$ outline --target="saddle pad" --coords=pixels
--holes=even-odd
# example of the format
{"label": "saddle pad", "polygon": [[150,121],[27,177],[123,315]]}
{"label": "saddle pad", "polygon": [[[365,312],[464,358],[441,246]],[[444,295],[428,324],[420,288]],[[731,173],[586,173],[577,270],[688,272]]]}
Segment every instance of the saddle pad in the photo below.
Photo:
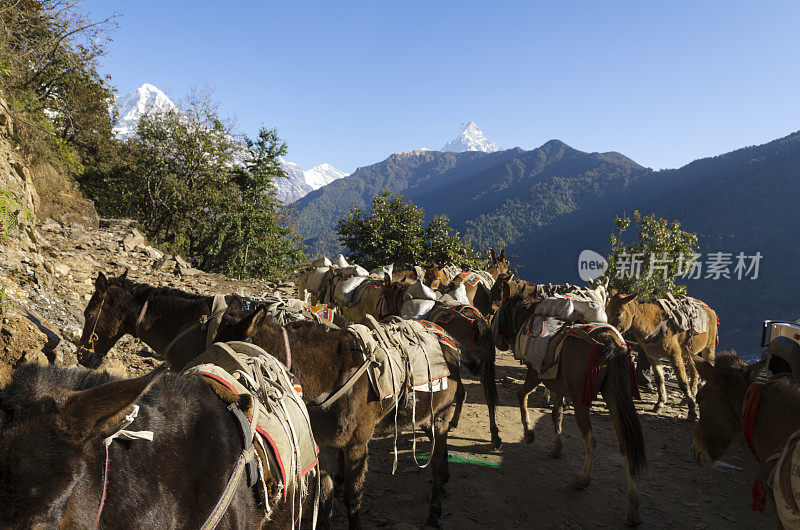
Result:
{"label": "saddle pad", "polygon": [[462,271],[461,268],[451,263],[450,263],[445,266],[442,270],[446,278],[448,283],[453,281]]}
{"label": "saddle pad", "polygon": [[665,312],[670,322],[678,332],[682,332],[690,330],[695,334],[705,333],[708,329],[708,315],[705,309],[707,306],[702,302],[694,298],[683,296],[676,297],[669,293],[667,298],[658,299],[657,302]]}
{"label": "saddle pad", "polygon": [[397,317],[390,317],[379,323],[369,315],[365,319],[365,324],[353,324],[347,328],[361,345],[365,357],[374,360],[374,365],[368,372],[370,381],[376,394],[382,399],[392,396],[400,397],[408,388],[427,390],[428,383],[432,386],[437,381],[450,375],[442,349],[444,344],[448,347],[454,347],[447,339],[443,330],[426,326],[419,322],[407,320]]}
{"label": "saddle pad", "polygon": [[551,317],[533,314],[517,333],[513,350],[515,358],[533,366],[537,371],[541,370],[551,342],[558,332],[564,325],[564,321]]}
{"label": "saddle pad", "polygon": [[800,515],[798,508],[800,502],[800,430],[792,435],[787,443],[773,472],[770,482],[774,493],[776,512],[784,528],[800,528]]}
{"label": "saddle pad", "polygon": [[463,283],[472,287],[476,287],[478,283],[483,283],[490,290],[494,284],[494,279],[488,271],[476,270],[471,270],[469,271],[462,272],[456,276],[461,278]]}
{"label": "saddle pad", "polygon": [[249,343],[235,341],[226,343],[216,343],[190,363],[181,373],[188,375],[203,376],[213,387],[224,386],[235,396],[248,395],[252,398],[253,406],[247,413],[253,436],[260,436],[264,446],[270,449],[270,461],[262,463],[263,469],[269,471],[283,487],[283,500],[287,498],[289,485],[295,480],[303,482],[305,476],[316,467],[318,450],[312,432],[308,413],[284,366],[276,359],[257,346]]}

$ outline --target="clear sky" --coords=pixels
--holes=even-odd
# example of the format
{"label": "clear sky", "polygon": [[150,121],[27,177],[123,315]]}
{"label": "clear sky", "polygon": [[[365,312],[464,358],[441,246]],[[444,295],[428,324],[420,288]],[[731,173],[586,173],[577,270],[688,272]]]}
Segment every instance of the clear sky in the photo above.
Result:
{"label": "clear sky", "polygon": [[277,128],[290,147],[288,158],[306,168],[327,161],[346,172],[382,160],[392,153],[422,147],[437,149],[457,134],[460,121],[473,120],[501,147],[534,148],[554,137],[584,151],[618,151],[652,168],[678,167],[692,160],[775,139],[800,129],[800,2],[795,1],[555,1],[331,1],[327,2],[90,0],[84,8],[96,18],[115,11],[121,15],[110,54],[102,63],[121,95],[148,81],[179,101],[195,85],[209,85],[226,115],[235,115],[244,132],[254,136],[261,124]]}

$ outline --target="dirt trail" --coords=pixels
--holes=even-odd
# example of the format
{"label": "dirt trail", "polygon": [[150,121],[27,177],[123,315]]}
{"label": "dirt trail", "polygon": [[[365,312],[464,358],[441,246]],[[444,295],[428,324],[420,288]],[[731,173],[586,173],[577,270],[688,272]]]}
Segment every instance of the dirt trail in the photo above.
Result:
{"label": "dirt trail", "polygon": [[[584,453],[579,432],[570,408],[564,420],[564,449],[562,459],[553,460],[548,455],[553,438],[552,422],[538,390],[529,401],[537,439],[531,446],[523,442],[516,393],[525,371],[510,354],[498,355],[499,390],[501,402],[498,419],[504,444],[500,451],[490,453],[487,415],[478,381],[467,380],[468,398],[459,427],[450,434],[451,476],[441,527],[461,530],[476,528],[623,528],[627,504],[625,473],[617,448],[616,435],[605,407],[595,402],[591,421],[598,443],[592,484],[581,492],[570,488],[571,477],[580,471]],[[717,470],[698,467],[688,454],[695,426],[680,417],[685,412],[669,406],[659,416],[649,412],[656,395],[644,393],[637,407],[643,425],[649,468],[639,482],[643,528],[774,528],[774,516],[750,511],[750,488],[758,467],[744,445],[724,461],[740,469]],[[364,508],[366,526],[372,528],[420,528],[427,516],[430,487],[430,469],[417,470],[410,456],[411,436],[404,436],[398,444],[402,451],[398,474],[391,476],[392,444],[391,438],[372,442]],[[339,497],[336,504],[335,528],[346,528],[345,514]],[[418,447],[423,453],[430,448],[426,438]],[[679,402],[677,394],[670,395],[672,404]],[[475,461],[457,464],[454,459]]]}

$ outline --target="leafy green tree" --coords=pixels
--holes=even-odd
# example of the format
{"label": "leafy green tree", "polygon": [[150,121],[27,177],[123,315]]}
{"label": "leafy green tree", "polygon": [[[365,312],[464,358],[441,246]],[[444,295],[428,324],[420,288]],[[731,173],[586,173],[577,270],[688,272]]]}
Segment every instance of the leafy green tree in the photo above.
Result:
{"label": "leafy green tree", "polygon": [[658,218],[653,214],[644,217],[635,209],[633,218],[617,216],[614,221],[615,231],[610,237],[611,253],[608,259],[609,267],[607,273],[612,286],[623,292],[637,294],[644,300],[650,300],[664,296],[668,293],[686,294],[686,286],[676,283],[676,278],[692,275],[692,259],[697,252],[698,234],[681,230],[681,221]]}
{"label": "leafy green tree", "polygon": [[410,266],[421,262],[452,263],[466,267],[474,266],[479,260],[470,245],[460,239],[458,233],[450,227],[447,216],[436,216],[427,226],[423,226],[424,211],[400,194],[385,190],[373,198],[371,211],[365,212],[359,207],[352,207],[348,214],[337,223],[337,232],[340,242],[349,249],[347,258],[365,267],[370,268],[392,263],[398,266]]}
{"label": "leafy green tree", "polygon": [[119,164],[111,170],[97,175],[86,185],[100,212],[106,215],[122,215],[137,219],[150,237],[168,251],[182,254],[201,269],[246,277],[253,276],[267,278],[285,275],[303,256],[282,205],[277,201],[274,179],[286,177],[277,158],[286,153],[286,146],[274,130],[262,129],[255,141],[239,137],[231,124],[220,118],[216,105],[208,95],[195,92],[182,108],[143,117],[138,126],[137,134],[123,145]]}

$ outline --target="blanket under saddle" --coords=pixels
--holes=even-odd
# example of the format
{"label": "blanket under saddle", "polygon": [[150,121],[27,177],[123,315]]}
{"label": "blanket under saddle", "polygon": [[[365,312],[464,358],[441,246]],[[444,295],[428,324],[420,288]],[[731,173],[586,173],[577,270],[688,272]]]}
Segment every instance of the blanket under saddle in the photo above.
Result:
{"label": "blanket under saddle", "polygon": [[539,379],[553,379],[558,377],[561,350],[565,339],[571,335],[592,344],[598,343],[592,334],[604,330],[612,331],[624,345],[624,340],[614,327],[606,323],[597,322],[593,323],[578,323],[570,324],[554,318],[533,314],[526,322],[517,334],[514,345],[513,352],[516,359],[531,365],[538,371]]}
{"label": "blanket under saddle", "polygon": [[489,272],[482,270],[470,270],[459,273],[456,277],[462,278],[462,282],[467,285],[474,287],[479,283],[483,283],[487,289],[491,289],[495,282],[494,278]]}
{"label": "blanket under saddle", "polygon": [[667,298],[658,299],[657,302],[667,315],[667,319],[672,327],[679,333],[684,331],[691,330],[694,335],[704,333],[708,330],[708,315],[706,311],[707,306],[702,302],[696,299],[685,296],[674,297],[670,292]]}
{"label": "blanket under saddle", "polygon": [[448,283],[452,282],[455,278],[457,276],[462,272],[463,272],[461,268],[452,263],[449,263],[441,269],[445,276]]}
{"label": "blanket under saddle", "polygon": [[447,378],[450,374],[443,352],[443,347],[456,347],[448,341],[441,328],[434,329],[416,321],[406,320],[395,316],[385,319],[379,323],[371,315],[367,315],[363,324],[353,324],[346,329],[353,335],[361,347],[365,357],[373,360],[373,365],[368,372],[369,379],[373,389],[380,399],[395,396],[399,399],[409,389],[420,391],[436,391],[446,389]]}
{"label": "blanket under saddle", "polygon": [[[226,343],[215,343],[186,367],[182,373],[202,377],[223,401],[240,408],[248,424],[241,427],[249,429],[250,439],[244,442],[256,447],[257,462],[248,462],[248,477],[251,485],[256,483],[265,484],[264,475],[269,472],[279,486],[276,492],[263,490],[268,510],[278,501],[287,501],[291,483],[299,483],[300,498],[291,500],[298,505],[302,505],[302,498],[308,493],[307,482],[309,473],[317,469],[317,448],[311,428],[309,416],[298,389],[283,365],[259,347],[249,343],[235,341]],[[257,470],[259,481],[253,480],[253,475]]]}
{"label": "blanket under saddle", "polygon": [[301,300],[293,298],[285,299],[276,295],[265,295],[267,296],[243,298],[243,301],[246,309],[250,310],[260,306],[264,307],[268,316],[274,321],[281,326],[286,326],[288,323],[306,320],[314,321],[323,324],[339,328],[333,324],[334,316],[333,310],[324,306],[311,306],[307,303]]}

